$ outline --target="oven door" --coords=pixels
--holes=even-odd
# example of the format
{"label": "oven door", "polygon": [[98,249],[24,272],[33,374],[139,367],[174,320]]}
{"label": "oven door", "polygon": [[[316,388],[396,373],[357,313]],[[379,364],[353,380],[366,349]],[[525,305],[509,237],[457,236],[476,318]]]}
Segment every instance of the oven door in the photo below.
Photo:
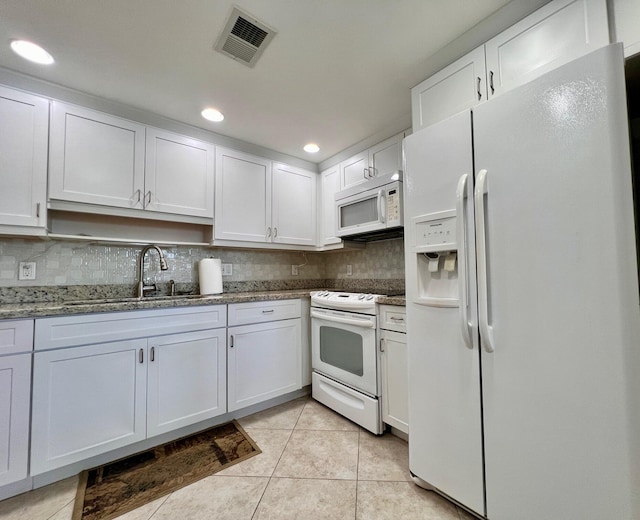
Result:
{"label": "oven door", "polygon": [[377,370],[376,317],[341,311],[311,308],[312,336],[312,366],[314,370],[374,397],[378,395]]}

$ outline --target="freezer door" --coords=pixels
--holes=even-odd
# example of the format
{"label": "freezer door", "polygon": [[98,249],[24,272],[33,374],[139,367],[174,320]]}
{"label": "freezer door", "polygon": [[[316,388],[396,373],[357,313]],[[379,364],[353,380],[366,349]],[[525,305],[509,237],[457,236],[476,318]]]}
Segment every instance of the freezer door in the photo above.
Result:
{"label": "freezer door", "polygon": [[640,519],[638,500],[639,471],[638,418],[640,394],[637,383],[640,324],[622,48],[618,45],[605,47],[473,109],[476,171],[487,170],[476,186],[476,222],[484,229],[477,229],[479,278],[486,272],[487,290],[479,293],[482,338],[492,337],[482,354],[487,513],[490,520],[587,519]]}
{"label": "freezer door", "polygon": [[[404,144],[405,226],[412,225],[416,217],[426,214],[455,211],[458,224],[464,224],[468,255],[458,250],[458,283],[465,279],[467,305],[451,307],[436,307],[416,303],[420,281],[418,270],[427,266],[422,254],[414,248],[415,230],[409,230],[405,241],[407,333],[409,364],[409,444],[410,468],[413,473],[440,491],[480,514],[484,514],[484,504],[479,343],[475,318],[476,306],[472,195],[473,174],[471,113],[466,111],[451,118],[428,127],[406,138]],[[467,173],[466,191],[461,194],[464,207],[458,212],[456,195],[461,176]],[[463,333],[461,315],[464,310],[470,322],[467,333]],[[458,225],[457,238],[459,246],[462,233]],[[468,276],[463,276],[462,262]]]}

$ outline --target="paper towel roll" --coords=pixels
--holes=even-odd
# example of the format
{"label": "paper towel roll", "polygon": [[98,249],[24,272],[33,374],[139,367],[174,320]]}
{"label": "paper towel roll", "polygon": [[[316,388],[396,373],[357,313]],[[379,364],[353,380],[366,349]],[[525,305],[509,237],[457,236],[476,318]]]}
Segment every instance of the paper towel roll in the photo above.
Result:
{"label": "paper towel roll", "polygon": [[200,293],[201,295],[212,294],[219,294],[223,292],[221,261],[220,259],[208,258],[209,259],[204,259],[199,262],[199,279]]}

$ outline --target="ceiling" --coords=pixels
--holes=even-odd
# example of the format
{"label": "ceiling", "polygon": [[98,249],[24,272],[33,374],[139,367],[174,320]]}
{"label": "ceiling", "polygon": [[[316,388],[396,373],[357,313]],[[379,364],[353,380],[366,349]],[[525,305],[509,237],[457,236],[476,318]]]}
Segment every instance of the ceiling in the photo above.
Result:
{"label": "ceiling", "polygon": [[[317,163],[372,135],[411,127],[409,89],[427,76],[426,60],[434,53],[509,2],[504,0],[235,0],[1,0],[0,5],[0,66],[5,68],[165,116],[175,120]],[[277,34],[253,69],[212,50],[234,4],[276,30]],[[11,39],[29,39],[45,47],[57,61],[49,67],[23,61],[8,48]],[[202,108],[213,105],[226,115],[222,123],[211,123],[199,116]],[[310,156],[301,149],[307,142],[316,142],[322,150]]]}

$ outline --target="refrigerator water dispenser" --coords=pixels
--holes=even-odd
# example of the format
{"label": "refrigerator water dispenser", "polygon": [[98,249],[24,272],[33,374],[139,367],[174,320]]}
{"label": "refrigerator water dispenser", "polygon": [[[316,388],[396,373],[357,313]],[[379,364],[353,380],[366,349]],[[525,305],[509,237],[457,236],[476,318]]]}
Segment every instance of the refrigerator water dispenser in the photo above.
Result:
{"label": "refrigerator water dispenser", "polygon": [[415,302],[420,304],[441,307],[455,307],[459,306],[458,289],[458,267],[456,233],[456,210],[451,210],[414,217],[411,222],[411,230],[410,237],[412,249],[416,255],[417,269],[417,275],[416,279],[418,286]]}

